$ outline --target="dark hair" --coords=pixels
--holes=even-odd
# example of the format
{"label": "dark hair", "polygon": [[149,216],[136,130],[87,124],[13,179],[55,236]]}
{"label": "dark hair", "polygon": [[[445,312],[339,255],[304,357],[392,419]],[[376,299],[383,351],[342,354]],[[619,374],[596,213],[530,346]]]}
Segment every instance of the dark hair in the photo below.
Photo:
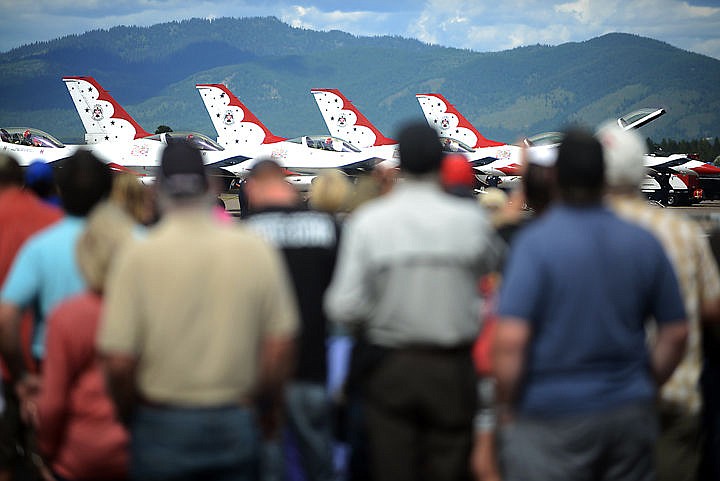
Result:
{"label": "dark hair", "polygon": [[582,204],[594,203],[599,201],[602,195],[604,180],[604,162],[602,146],[599,142],[590,132],[579,129],[571,129],[565,132],[563,140],[558,149],[558,156],[556,164],[558,191],[562,200],[569,203]]}
{"label": "dark hair", "polygon": [[56,175],[57,182],[64,209],[69,215],[85,217],[98,202],[108,196],[112,187],[112,174],[109,166],[102,162],[91,152],[83,150],[79,150],[61,163]]}
{"label": "dark hair", "polygon": [[399,143],[400,163],[401,170],[414,174],[421,174],[438,171],[441,165],[443,156],[442,147],[438,138],[436,131],[427,125],[427,123],[414,122],[405,126],[400,132],[398,136]]}
{"label": "dark hair", "polygon": [[528,163],[526,170],[521,179],[524,190],[527,205],[537,213],[542,213],[552,201],[556,191],[556,186],[554,168],[537,165],[538,164]]}
{"label": "dark hair", "polygon": [[208,190],[209,184],[202,157],[201,152],[186,142],[170,143],[164,148],[161,159],[160,172],[158,179],[158,184],[161,190],[172,197],[178,198],[204,195]]}
{"label": "dark hair", "polygon": [[0,187],[11,186],[22,186],[24,182],[23,172],[16,159],[10,155],[0,154]]}

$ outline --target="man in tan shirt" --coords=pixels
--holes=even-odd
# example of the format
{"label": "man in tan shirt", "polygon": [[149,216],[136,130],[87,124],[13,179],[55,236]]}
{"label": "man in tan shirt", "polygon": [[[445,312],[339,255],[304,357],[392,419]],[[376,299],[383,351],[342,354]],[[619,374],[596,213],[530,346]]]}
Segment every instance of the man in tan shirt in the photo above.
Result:
{"label": "man in tan shirt", "polygon": [[111,273],[98,342],[110,388],[120,415],[129,424],[132,441],[130,472],[133,479],[253,479],[257,471],[258,435],[250,405],[258,393],[277,392],[288,371],[292,342],[298,323],[296,304],[280,256],[270,245],[241,227],[220,225],[211,215],[207,180],[199,152],[183,144],[166,147],[157,184],[166,217],[146,238],[123,251]]}

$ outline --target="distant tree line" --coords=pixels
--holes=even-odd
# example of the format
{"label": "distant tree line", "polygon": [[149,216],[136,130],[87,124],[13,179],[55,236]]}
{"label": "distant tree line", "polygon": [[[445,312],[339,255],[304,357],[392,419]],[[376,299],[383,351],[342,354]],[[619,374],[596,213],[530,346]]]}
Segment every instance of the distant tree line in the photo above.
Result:
{"label": "distant tree line", "polygon": [[669,154],[675,153],[698,154],[700,160],[714,163],[720,166],[720,139],[716,136],[714,139],[710,138],[703,138],[691,140],[678,140],[664,138],[658,143],[648,137],[646,140],[649,152],[655,152],[660,151]]}

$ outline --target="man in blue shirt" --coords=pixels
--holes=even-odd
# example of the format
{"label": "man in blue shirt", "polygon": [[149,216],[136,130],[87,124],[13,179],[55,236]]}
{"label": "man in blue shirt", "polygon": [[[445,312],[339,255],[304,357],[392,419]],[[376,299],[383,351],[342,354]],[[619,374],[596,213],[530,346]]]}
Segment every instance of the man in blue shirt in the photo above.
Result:
{"label": "man in blue shirt", "polygon": [[38,360],[42,360],[44,353],[44,341],[45,321],[51,310],[61,301],[84,290],[85,284],[79,272],[75,255],[76,242],[84,226],[85,217],[100,200],[108,196],[113,181],[110,168],[88,151],[80,151],[64,161],[57,174],[57,180],[66,216],[60,221],[34,235],[21,248],[0,291],[0,351],[15,379],[19,380],[18,391],[20,395],[25,387],[29,388],[30,379],[24,376],[19,333],[19,322],[24,311],[30,308],[35,310],[35,330],[32,345],[32,355]]}
{"label": "man in blue shirt", "polygon": [[[653,403],[658,387],[667,380],[682,356],[687,333],[684,308],[675,274],[659,242],[649,232],[621,220],[602,205],[604,165],[601,146],[588,132],[570,131],[559,148],[556,166],[559,201],[546,215],[520,234],[514,244],[505,273],[498,309],[500,318],[495,349],[495,367],[503,418],[508,421],[501,433],[501,462],[506,480],[591,479],[654,480],[653,447],[658,428]],[[650,349],[646,348],[645,322],[652,317],[658,325],[658,337]]]}

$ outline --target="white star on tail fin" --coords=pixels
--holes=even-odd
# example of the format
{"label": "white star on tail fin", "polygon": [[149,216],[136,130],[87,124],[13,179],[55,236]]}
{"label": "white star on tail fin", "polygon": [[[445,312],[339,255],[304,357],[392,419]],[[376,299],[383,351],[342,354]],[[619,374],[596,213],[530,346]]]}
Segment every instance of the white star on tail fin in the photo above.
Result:
{"label": "white star on tail fin", "polygon": [[89,144],[111,141],[116,142],[121,141],[125,142],[152,135],[140,126],[93,77],[62,77],[85,129],[85,141]]}
{"label": "white star on tail fin", "polygon": [[310,89],[331,135],[340,138],[361,149],[376,146],[397,144],[395,140],[385,137],[338,89]]}
{"label": "white star on tail fin", "polygon": [[278,142],[285,139],[272,134],[266,126],[223,84],[197,84],[196,88],[199,93],[218,135],[217,142],[226,147],[231,148],[235,146],[257,146],[264,144]]}
{"label": "white star on tail fin", "polygon": [[429,125],[437,130],[440,137],[447,137],[461,142],[473,148],[496,147],[506,144],[490,140],[486,138],[449,102],[440,94],[416,94],[417,99]]}

